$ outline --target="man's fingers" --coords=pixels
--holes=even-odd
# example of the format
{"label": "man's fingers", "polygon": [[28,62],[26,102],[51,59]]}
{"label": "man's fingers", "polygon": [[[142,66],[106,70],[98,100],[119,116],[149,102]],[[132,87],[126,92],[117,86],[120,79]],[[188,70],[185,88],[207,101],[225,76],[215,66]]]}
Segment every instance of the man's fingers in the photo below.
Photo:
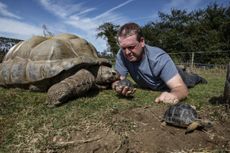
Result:
{"label": "man's fingers", "polygon": [[173,102],[175,104],[179,102],[179,100],[178,99],[174,99]]}
{"label": "man's fingers", "polygon": [[180,101],[176,98],[170,97],[172,98],[166,98],[162,101],[165,103],[174,104]]}
{"label": "man's fingers", "polygon": [[160,103],[161,102],[171,104],[175,104],[179,102],[179,100],[177,99],[169,99],[165,97],[166,98],[159,97],[158,96],[155,100],[156,103]]}
{"label": "man's fingers", "polygon": [[159,103],[160,102],[160,98],[158,96],[155,100],[156,103]]}
{"label": "man's fingers", "polygon": [[126,94],[126,96],[131,96],[135,93],[136,89],[137,88],[129,88]]}
{"label": "man's fingers", "polygon": [[131,88],[127,86],[121,86],[115,83],[114,82],[113,86],[112,86],[115,91],[119,94],[126,96],[131,96],[135,93],[136,89],[137,88]]}
{"label": "man's fingers", "polygon": [[126,87],[123,87],[122,94],[125,95],[126,95],[129,90],[128,86],[124,86]]}
{"label": "man's fingers", "polygon": [[168,100],[164,100],[163,103],[174,104],[178,103],[180,101],[177,99],[170,99]]}
{"label": "man's fingers", "polygon": [[126,96],[131,96],[132,95],[132,91],[130,89],[128,92],[127,90]]}
{"label": "man's fingers", "polygon": [[155,99],[156,104],[157,103],[161,102],[165,103],[174,104],[180,101],[178,99],[174,94],[167,92],[162,92],[160,96]]}
{"label": "man's fingers", "polygon": [[136,88],[132,88],[131,91],[132,96],[136,91]]}

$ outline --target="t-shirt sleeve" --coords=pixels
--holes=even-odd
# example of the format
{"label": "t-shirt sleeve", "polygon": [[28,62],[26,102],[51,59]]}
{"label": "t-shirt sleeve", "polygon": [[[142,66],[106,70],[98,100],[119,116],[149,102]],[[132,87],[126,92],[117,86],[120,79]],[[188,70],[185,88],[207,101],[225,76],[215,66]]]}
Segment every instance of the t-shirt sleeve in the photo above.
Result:
{"label": "t-shirt sleeve", "polygon": [[162,56],[159,62],[160,62],[161,69],[160,73],[160,77],[165,83],[175,76],[178,72],[176,67],[173,61],[169,55],[167,54],[166,54],[162,55]]}
{"label": "t-shirt sleeve", "polygon": [[120,51],[117,53],[115,65],[115,69],[121,76],[125,76],[126,77],[128,73],[128,71],[126,67],[125,66],[124,60],[125,60],[123,55],[121,51]]}

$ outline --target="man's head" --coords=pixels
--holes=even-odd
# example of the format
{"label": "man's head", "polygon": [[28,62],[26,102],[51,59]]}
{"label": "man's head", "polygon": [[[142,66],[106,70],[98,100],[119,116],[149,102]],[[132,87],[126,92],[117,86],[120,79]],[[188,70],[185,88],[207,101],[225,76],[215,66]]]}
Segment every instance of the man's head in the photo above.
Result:
{"label": "man's head", "polygon": [[144,39],[140,26],[135,23],[128,23],[124,25],[123,25],[118,32],[118,42],[123,52],[123,53],[127,59],[131,62],[139,61],[142,57],[143,50],[145,43]]}

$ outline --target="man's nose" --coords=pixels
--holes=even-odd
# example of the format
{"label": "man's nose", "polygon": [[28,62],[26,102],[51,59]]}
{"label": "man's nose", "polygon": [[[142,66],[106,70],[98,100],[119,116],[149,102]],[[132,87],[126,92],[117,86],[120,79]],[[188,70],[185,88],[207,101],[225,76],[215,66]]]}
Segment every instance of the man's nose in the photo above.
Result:
{"label": "man's nose", "polygon": [[127,48],[125,48],[125,54],[130,54],[132,52]]}

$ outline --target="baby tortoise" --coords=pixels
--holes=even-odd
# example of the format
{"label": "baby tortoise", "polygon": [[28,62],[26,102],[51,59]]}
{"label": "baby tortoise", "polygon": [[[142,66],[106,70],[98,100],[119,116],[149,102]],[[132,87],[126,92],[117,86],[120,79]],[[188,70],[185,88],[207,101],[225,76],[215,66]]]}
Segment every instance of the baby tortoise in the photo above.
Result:
{"label": "baby tortoise", "polygon": [[199,119],[196,111],[191,105],[184,103],[180,102],[176,104],[169,107],[166,111],[163,118],[163,125],[169,124],[174,126],[187,128],[185,134],[189,133],[193,131],[199,127],[203,128],[207,128],[212,126],[212,124],[210,121],[206,120]]}
{"label": "baby tortoise", "polygon": [[114,88],[121,90],[124,88],[127,88],[128,91],[125,96],[130,97],[128,96],[133,96],[134,92],[135,94],[136,88],[133,87],[133,83],[129,80],[128,79],[124,79],[122,80],[116,81],[113,85],[113,87],[111,88],[116,89]]}

